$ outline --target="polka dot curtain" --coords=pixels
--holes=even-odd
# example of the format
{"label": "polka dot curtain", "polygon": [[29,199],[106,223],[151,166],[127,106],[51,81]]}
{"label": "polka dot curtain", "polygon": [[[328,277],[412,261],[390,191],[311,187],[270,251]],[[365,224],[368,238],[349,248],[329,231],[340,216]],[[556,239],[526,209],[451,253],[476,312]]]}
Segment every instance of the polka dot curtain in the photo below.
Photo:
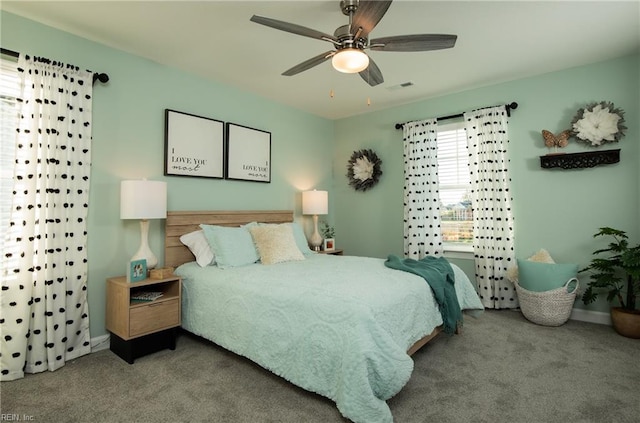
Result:
{"label": "polka dot curtain", "polygon": [[62,63],[21,55],[17,66],[21,81],[13,195],[10,221],[3,260],[1,315],[1,347],[0,368],[2,381],[21,378],[25,374],[56,370],[70,360],[90,352],[90,340],[87,295],[87,217],[91,156],[92,74]]}
{"label": "polka dot curtain", "polygon": [[511,203],[508,149],[508,117],[505,105],[477,110],[464,114],[465,125],[467,134],[471,183],[471,196],[474,224],[474,239],[473,243],[475,260],[477,290],[484,306],[488,308],[502,309],[519,307],[513,284],[506,279],[507,268],[514,262],[514,241],[513,220]]}
{"label": "polka dot curtain", "polygon": [[440,225],[440,209],[437,156],[437,122],[434,118],[407,123],[403,125],[404,165],[404,257],[418,260],[428,255],[435,256],[442,256],[442,239]]}

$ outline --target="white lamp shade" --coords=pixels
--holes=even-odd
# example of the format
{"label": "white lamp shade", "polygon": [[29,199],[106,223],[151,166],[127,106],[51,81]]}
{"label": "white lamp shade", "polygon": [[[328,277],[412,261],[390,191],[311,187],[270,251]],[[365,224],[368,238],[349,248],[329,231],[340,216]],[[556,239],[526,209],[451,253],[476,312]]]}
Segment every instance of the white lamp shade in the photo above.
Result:
{"label": "white lamp shade", "polygon": [[304,191],[302,194],[302,200],[303,214],[308,215],[326,215],[328,212],[328,191],[323,191],[314,190],[312,191]]}
{"label": "white lamp shade", "polygon": [[337,70],[344,73],[357,73],[362,71],[368,67],[369,63],[369,56],[359,49],[347,48],[337,52],[332,59],[332,65]]}
{"label": "white lamp shade", "polygon": [[121,219],[153,219],[166,218],[166,205],[167,193],[166,182],[143,180],[126,180],[121,182],[121,194],[120,213]]}

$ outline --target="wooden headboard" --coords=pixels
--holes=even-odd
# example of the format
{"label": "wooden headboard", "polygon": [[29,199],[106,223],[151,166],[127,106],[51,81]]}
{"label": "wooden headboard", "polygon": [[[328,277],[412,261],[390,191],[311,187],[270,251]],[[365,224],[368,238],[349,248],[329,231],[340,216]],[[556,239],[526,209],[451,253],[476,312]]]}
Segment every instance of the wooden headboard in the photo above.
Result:
{"label": "wooden headboard", "polygon": [[293,222],[293,210],[275,210],[273,211],[168,211],[165,223],[165,243],[164,266],[176,267],[184,263],[196,260],[189,249],[180,242],[179,238],[184,234],[195,231],[200,229],[199,225],[204,224],[224,226],[240,226],[251,222],[280,223]]}

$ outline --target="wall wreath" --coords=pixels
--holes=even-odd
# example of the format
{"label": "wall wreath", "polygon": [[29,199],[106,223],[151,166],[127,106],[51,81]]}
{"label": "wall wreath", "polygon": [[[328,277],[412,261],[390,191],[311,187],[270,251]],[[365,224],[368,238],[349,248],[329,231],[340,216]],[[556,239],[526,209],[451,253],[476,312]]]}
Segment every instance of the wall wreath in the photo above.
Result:
{"label": "wall wreath", "polygon": [[592,103],[583,108],[578,110],[572,121],[572,134],[580,141],[589,143],[593,146],[599,146],[603,143],[610,142],[618,142],[625,135],[624,132],[627,128],[624,124],[624,111],[614,106],[612,102],[600,101],[602,102]]}
{"label": "wall wreath", "polygon": [[362,149],[354,152],[348,162],[347,168],[348,170],[347,176],[349,181],[350,186],[359,191],[365,191],[371,188],[377,184],[382,173],[381,165],[382,163],[374,151],[369,149]]}

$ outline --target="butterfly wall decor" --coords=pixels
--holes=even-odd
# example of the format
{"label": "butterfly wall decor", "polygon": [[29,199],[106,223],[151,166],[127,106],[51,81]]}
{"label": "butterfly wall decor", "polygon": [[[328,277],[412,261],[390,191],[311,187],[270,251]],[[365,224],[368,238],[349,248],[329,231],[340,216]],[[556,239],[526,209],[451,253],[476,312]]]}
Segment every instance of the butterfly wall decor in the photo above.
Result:
{"label": "butterfly wall decor", "polygon": [[567,146],[571,135],[571,130],[565,130],[556,135],[551,132],[547,130],[542,130],[542,135],[546,146],[550,148],[554,148],[557,150],[558,147],[563,148]]}

